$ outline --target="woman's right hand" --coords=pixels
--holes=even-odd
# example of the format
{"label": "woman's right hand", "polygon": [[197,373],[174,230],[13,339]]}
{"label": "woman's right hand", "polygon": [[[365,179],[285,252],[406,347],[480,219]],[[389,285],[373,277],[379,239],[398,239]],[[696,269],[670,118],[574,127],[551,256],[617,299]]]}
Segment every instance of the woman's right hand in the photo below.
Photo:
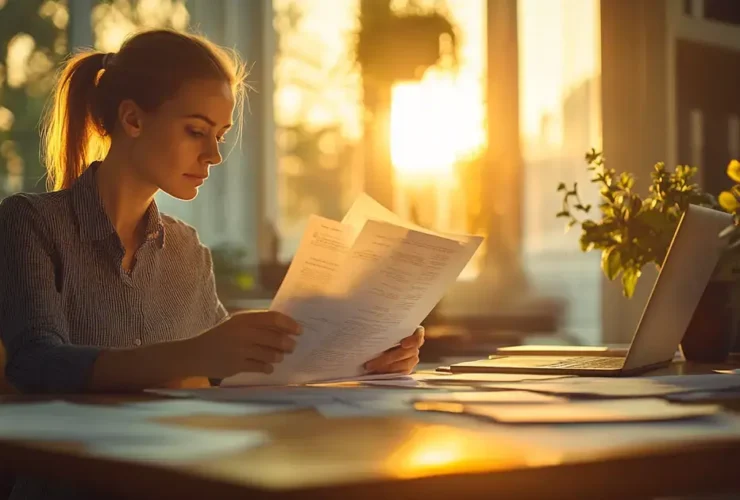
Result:
{"label": "woman's right hand", "polygon": [[295,336],[301,333],[302,328],[295,320],[283,314],[273,311],[236,312],[214,327],[196,337],[183,341],[187,358],[194,375],[216,378],[223,378],[243,372],[273,373],[273,365],[282,361],[286,353],[291,353],[295,347]]}

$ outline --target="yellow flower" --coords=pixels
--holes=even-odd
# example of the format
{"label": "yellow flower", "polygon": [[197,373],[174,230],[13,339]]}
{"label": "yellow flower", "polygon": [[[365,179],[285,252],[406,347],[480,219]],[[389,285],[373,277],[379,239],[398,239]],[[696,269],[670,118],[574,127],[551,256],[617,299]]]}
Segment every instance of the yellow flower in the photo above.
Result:
{"label": "yellow flower", "polygon": [[723,208],[729,212],[734,213],[740,206],[740,204],[737,199],[732,193],[727,191],[723,191],[719,196],[718,200],[720,204]]}
{"label": "yellow flower", "polygon": [[727,175],[734,181],[740,183],[740,163],[737,159],[733,159],[728,165],[727,170]]}
{"label": "yellow flower", "polygon": [[255,285],[255,280],[253,276],[245,273],[242,273],[236,276],[236,283],[239,289],[247,291],[253,289]]}

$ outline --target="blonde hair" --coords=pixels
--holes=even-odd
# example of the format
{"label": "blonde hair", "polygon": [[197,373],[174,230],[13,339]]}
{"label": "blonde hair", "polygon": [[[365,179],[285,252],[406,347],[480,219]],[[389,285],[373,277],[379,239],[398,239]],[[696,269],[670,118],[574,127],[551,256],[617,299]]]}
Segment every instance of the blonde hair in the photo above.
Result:
{"label": "blonde hair", "polygon": [[[167,30],[151,30],[136,33],[124,43],[118,53],[106,54],[96,51],[81,52],[68,59],[58,77],[42,126],[43,155],[47,172],[47,188],[54,191],[69,188],[92,161],[103,159],[110,146],[110,138],[116,126],[119,106],[123,100],[130,99],[146,111],[152,111],[175,94],[183,82],[196,79],[222,79],[232,86],[241,118],[245,88],[246,68],[235,53],[212,43],[202,36]],[[242,126],[239,118],[237,127]]]}

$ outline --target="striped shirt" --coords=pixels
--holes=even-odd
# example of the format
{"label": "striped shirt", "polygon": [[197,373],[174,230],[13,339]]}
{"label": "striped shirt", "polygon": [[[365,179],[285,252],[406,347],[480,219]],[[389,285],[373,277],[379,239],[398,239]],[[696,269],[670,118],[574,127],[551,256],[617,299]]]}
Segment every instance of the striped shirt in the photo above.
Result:
{"label": "striped shirt", "polygon": [[136,253],[134,266],[131,272],[124,271],[122,264],[125,251],[112,223],[104,210],[95,179],[98,163],[93,163],[69,189],[45,194],[17,194],[0,201],[0,336],[7,352],[6,377],[20,391],[30,393],[79,393],[85,390],[96,358],[103,348],[130,348],[192,337],[218,323],[226,314],[216,292],[210,251],[201,243],[194,228],[176,219],[160,213],[153,201],[145,214],[146,240]]}

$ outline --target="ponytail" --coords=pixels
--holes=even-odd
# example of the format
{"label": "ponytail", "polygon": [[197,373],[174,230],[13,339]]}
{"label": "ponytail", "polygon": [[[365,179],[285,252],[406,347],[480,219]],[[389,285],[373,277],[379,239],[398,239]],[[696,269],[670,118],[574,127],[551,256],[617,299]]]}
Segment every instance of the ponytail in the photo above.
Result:
{"label": "ponytail", "polygon": [[47,111],[42,128],[43,155],[47,172],[47,189],[54,191],[69,188],[92,161],[103,158],[109,147],[109,138],[94,118],[94,108],[96,104],[98,75],[104,67],[105,54],[97,52],[84,52],[71,57],[62,70],[52,94],[51,104]]}

